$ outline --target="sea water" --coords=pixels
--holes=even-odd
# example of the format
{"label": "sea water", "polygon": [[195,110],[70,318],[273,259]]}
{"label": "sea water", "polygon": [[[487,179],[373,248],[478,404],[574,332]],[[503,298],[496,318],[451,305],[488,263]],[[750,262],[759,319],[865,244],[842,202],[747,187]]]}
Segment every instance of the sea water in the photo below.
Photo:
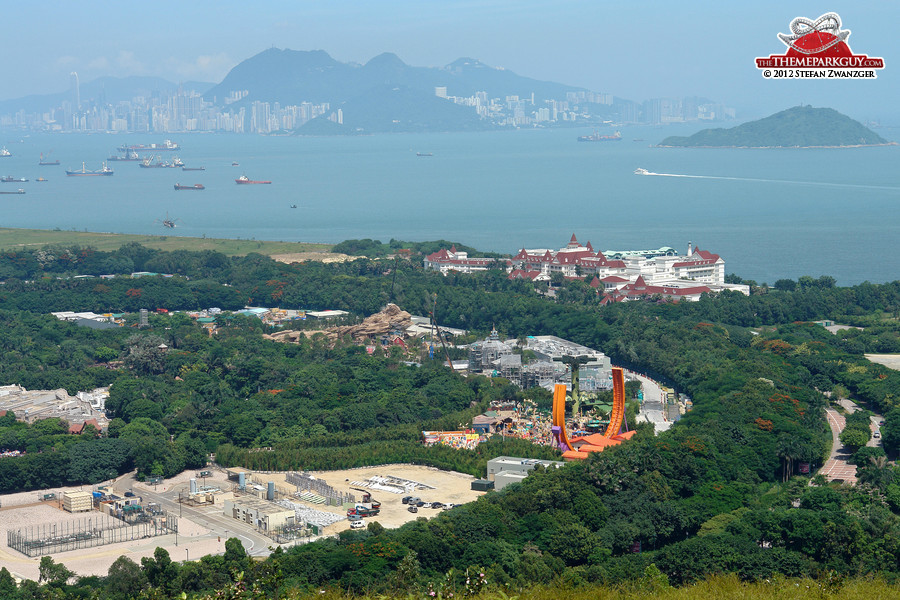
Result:
{"label": "sea water", "polygon": [[[159,154],[166,161],[177,155],[190,167],[205,167],[204,171],[140,168],[137,162],[111,162],[113,177],[65,177],[64,169],[96,168],[122,144],[162,143],[165,134],[1,134],[0,140],[15,156],[0,159],[0,175],[29,178],[29,183],[0,183],[0,190],[26,189],[26,195],[2,195],[2,226],[11,227],[334,243],[349,238],[458,241],[481,250],[514,253],[521,248],[560,248],[574,235],[597,250],[650,249],[669,245],[683,252],[689,244],[722,255],[728,272],[771,285],[778,279],[831,274],[843,285],[900,279],[900,170],[896,169],[900,147],[841,149],[667,149],[651,147],[668,135],[693,132],[699,125],[622,128],[622,141],[580,143],[575,139],[591,130],[573,129],[338,137],[289,137],[212,134],[170,135],[182,149]],[[236,185],[234,180],[243,173],[252,179],[273,181],[271,185]],[[205,191],[174,191],[175,184],[204,184]],[[37,166],[41,152],[61,166]],[[166,217],[178,220],[174,230],[161,226]],[[635,176],[638,166],[661,175]]]}

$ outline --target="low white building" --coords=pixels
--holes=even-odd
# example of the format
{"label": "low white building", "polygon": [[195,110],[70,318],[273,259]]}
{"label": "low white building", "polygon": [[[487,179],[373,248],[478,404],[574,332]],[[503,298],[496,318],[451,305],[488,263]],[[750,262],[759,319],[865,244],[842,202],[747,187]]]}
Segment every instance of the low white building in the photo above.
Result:
{"label": "low white building", "polygon": [[442,249],[425,257],[424,262],[424,268],[427,270],[434,270],[439,271],[443,274],[453,271],[464,273],[470,273],[480,271],[485,271],[499,266],[495,258],[469,258],[467,252],[457,251],[454,244],[450,250]]}

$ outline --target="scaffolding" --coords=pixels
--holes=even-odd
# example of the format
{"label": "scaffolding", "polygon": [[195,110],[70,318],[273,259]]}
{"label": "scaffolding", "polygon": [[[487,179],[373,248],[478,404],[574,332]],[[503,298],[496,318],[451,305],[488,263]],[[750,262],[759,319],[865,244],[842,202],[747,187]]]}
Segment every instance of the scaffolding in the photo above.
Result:
{"label": "scaffolding", "polygon": [[287,483],[296,486],[297,492],[295,496],[313,503],[335,506],[341,506],[346,503],[355,503],[356,500],[353,494],[339,492],[323,481],[307,473],[297,472],[291,472],[286,474],[285,479]]}
{"label": "scaffolding", "polygon": [[178,518],[166,512],[161,512],[140,522],[130,523],[112,516],[100,514],[72,521],[29,526],[7,531],[8,546],[13,549],[30,557],[46,555],[74,550],[155,537],[178,532]]}

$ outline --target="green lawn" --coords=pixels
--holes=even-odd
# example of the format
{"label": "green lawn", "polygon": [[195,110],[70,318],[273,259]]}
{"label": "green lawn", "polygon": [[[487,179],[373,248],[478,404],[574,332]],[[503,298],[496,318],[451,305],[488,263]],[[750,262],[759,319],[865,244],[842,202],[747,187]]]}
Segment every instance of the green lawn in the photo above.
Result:
{"label": "green lawn", "polygon": [[147,247],[170,251],[175,250],[214,250],[229,255],[245,255],[252,252],[268,255],[304,252],[329,252],[333,245],[327,244],[228,239],[185,237],[174,235],[140,235],[51,230],[0,228],[0,249],[4,250],[51,245],[72,245],[87,246],[106,251],[115,250],[130,242],[136,242]]}

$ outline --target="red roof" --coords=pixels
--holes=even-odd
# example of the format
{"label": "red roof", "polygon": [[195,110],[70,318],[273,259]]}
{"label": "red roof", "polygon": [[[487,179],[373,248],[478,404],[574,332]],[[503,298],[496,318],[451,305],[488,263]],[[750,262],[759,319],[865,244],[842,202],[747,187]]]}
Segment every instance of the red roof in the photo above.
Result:
{"label": "red roof", "polygon": [[518,279],[528,279],[533,280],[541,274],[541,272],[533,270],[528,271],[520,269],[515,269],[517,270],[512,271],[508,277],[509,280]]}

